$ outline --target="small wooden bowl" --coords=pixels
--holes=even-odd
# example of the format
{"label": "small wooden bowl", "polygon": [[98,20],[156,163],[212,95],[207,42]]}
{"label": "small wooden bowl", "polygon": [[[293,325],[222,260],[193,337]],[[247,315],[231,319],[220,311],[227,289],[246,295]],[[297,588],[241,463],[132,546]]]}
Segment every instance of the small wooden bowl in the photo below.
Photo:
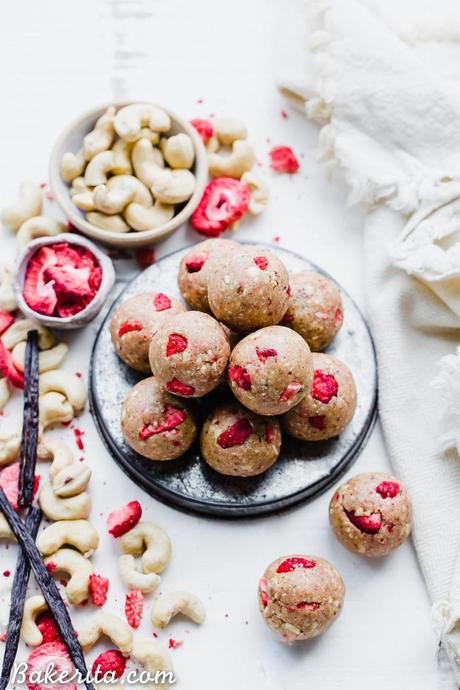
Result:
{"label": "small wooden bowl", "polygon": [[[171,119],[171,131],[167,134],[187,133],[192,140],[195,148],[195,162],[192,170],[196,178],[196,187],[192,196],[172,219],[160,227],[144,231],[131,231],[127,233],[117,233],[100,229],[87,221],[86,214],[74,205],[69,192],[70,186],[62,180],[60,173],[60,165],[62,157],[65,152],[77,153],[82,146],[84,136],[93,129],[96,121],[109,106],[105,105],[84,114],[70,124],[59,137],[52,150],[49,167],[50,185],[54,198],[70,222],[84,234],[106,245],[127,248],[137,248],[154,244],[172,233],[181,225],[188,220],[199,203],[208,179],[208,170],[206,153],[202,140],[192,125],[163,106],[159,106],[168,113]],[[130,103],[114,103],[116,110]]]}

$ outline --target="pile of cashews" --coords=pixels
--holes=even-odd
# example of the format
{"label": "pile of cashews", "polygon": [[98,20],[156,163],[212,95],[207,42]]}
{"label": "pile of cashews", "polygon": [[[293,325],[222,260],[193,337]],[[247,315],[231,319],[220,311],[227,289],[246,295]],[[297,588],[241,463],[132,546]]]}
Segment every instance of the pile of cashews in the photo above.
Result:
{"label": "pile of cashews", "polygon": [[192,139],[185,133],[171,134],[171,119],[163,109],[149,103],[133,103],[117,110],[111,105],[97,121],[93,130],[84,137],[82,148],[76,153],[66,152],[62,159],[60,169],[62,179],[70,185],[70,195],[75,206],[85,212],[88,222],[100,229],[118,233],[125,233],[132,230],[140,232],[160,227],[172,219],[176,212],[176,206],[189,200],[195,190],[196,180],[191,170],[195,160],[195,148]]}

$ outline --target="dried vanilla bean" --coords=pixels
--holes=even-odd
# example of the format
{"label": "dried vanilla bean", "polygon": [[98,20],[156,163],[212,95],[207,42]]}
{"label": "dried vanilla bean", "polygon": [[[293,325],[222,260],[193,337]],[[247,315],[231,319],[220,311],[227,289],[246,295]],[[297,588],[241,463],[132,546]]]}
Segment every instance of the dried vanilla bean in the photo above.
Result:
{"label": "dried vanilla bean", "polygon": [[36,330],[28,331],[25,358],[24,381],[23,429],[20,453],[20,468],[18,490],[18,505],[23,508],[32,505],[39,429],[39,359],[38,334]]}

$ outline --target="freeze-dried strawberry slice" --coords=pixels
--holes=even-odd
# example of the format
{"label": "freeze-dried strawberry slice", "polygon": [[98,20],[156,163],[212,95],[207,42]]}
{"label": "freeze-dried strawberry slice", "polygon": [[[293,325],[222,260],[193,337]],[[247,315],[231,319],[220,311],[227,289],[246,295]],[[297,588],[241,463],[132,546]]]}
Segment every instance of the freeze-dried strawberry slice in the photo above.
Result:
{"label": "freeze-dried strawberry slice", "polygon": [[214,179],[208,184],[198,205],[191,218],[192,225],[201,234],[211,237],[217,237],[231,225],[241,218],[248,209],[250,194],[248,186],[236,179],[225,177],[220,177]]}
{"label": "freeze-dried strawberry slice", "polygon": [[0,309],[0,335],[6,331],[9,326],[15,321],[15,317],[10,313],[4,310]]}
{"label": "freeze-dried strawberry slice", "polygon": [[125,605],[125,613],[127,621],[132,628],[138,628],[142,619],[144,603],[144,596],[140,590],[133,590],[126,594]]}
{"label": "freeze-dried strawberry slice", "polygon": [[253,258],[254,263],[262,270],[266,270],[268,266],[269,262],[266,256],[257,256]]}
{"label": "freeze-dried strawberry slice", "polygon": [[393,498],[398,494],[400,490],[400,486],[397,482],[387,481],[383,481],[377,486],[375,490],[383,499],[389,498]]}
{"label": "freeze-dried strawberry slice", "polygon": [[334,376],[330,374],[328,374],[321,370],[315,370],[311,393],[313,398],[325,404],[328,404],[332,398],[337,396],[338,390],[338,384]]}
{"label": "freeze-dried strawberry slice", "polygon": [[92,672],[93,678],[97,681],[101,681],[110,672],[110,679],[119,679],[124,673],[126,666],[126,659],[118,649],[110,649],[100,654],[93,663],[92,668]]}
{"label": "freeze-dried strawberry slice", "polygon": [[319,602],[301,602],[297,604],[295,608],[298,610],[306,610],[313,611],[319,609],[321,605]]}
{"label": "freeze-dried strawberry slice", "polygon": [[334,323],[337,323],[335,324],[342,322],[343,318],[343,314],[341,309],[339,308],[337,308],[335,312],[334,319]]}
{"label": "freeze-dried strawberry slice", "polygon": [[234,365],[229,367],[228,374],[230,379],[235,382],[237,386],[245,390],[251,390],[251,379],[250,375],[245,368],[239,365]]}
{"label": "freeze-dried strawberry slice", "polygon": [[175,378],[167,382],[166,387],[169,392],[179,395],[184,396],[192,396],[195,390],[194,387],[183,382],[176,378]]}
{"label": "freeze-dried strawberry slice", "polygon": [[285,146],[274,146],[269,153],[270,157],[270,166],[272,170],[282,173],[293,173],[297,172],[300,166],[298,161],[291,147]]}
{"label": "freeze-dried strawberry slice", "polygon": [[217,442],[219,446],[225,449],[232,448],[238,446],[243,445],[253,432],[253,428],[247,417],[239,419],[219,435]]}
{"label": "freeze-dried strawberry slice", "polygon": [[81,268],[77,268],[67,265],[68,266],[51,265],[44,270],[43,275],[46,282],[54,281],[54,288],[58,296],[62,295],[67,299],[75,297],[80,298],[93,297],[93,290],[89,284],[90,268],[86,266]]}
{"label": "freeze-dried strawberry slice", "polygon": [[188,273],[192,273],[199,272],[205,263],[208,257],[207,253],[203,252],[198,252],[187,259],[185,263],[186,268]]}
{"label": "freeze-dried strawberry slice", "polygon": [[109,586],[109,579],[108,579],[96,574],[91,574],[89,580],[89,589],[92,603],[98,607],[102,607],[106,603]]}
{"label": "freeze-dried strawberry slice", "polygon": [[261,602],[264,608],[267,606],[269,601],[269,597],[267,587],[267,583],[265,578],[261,578],[259,582],[259,586]]}
{"label": "freeze-dried strawberry slice", "polygon": [[[26,682],[28,690],[77,690],[77,686],[69,680],[74,677],[75,669],[65,645],[61,642],[57,641],[52,641],[41,645],[31,652],[27,659]],[[52,675],[47,683],[46,673],[51,664],[52,666]],[[38,682],[41,678],[46,682]]]}
{"label": "freeze-dried strawberry slice", "polygon": [[19,463],[15,463],[3,469],[0,474],[0,485],[9,501],[16,511],[18,508],[18,485],[20,468]]}
{"label": "freeze-dried strawberry slice", "polygon": [[145,440],[153,436],[173,429],[180,425],[187,417],[185,410],[175,408],[168,404],[166,411],[165,420],[162,424],[155,426],[150,424],[143,427],[139,433],[139,437],[141,440]]}
{"label": "freeze-dried strawberry slice", "polygon": [[46,611],[37,617],[36,622],[37,626],[41,633],[43,638],[42,644],[44,644],[58,640],[62,641],[57,625],[51,613]]}
{"label": "freeze-dried strawberry slice", "polygon": [[307,569],[311,569],[316,567],[316,562],[310,559],[306,559],[302,557],[292,557],[283,561],[278,567],[276,571],[278,573],[284,573],[291,572],[299,568]]}
{"label": "freeze-dried strawberry slice", "polygon": [[189,121],[196,130],[205,144],[213,134],[213,128],[212,123],[208,120],[198,118],[194,118]]}
{"label": "freeze-dried strawberry slice", "polygon": [[[48,249],[44,247],[28,262],[23,289],[23,297],[30,308],[39,313],[50,316],[53,315],[58,300],[53,282],[46,282],[44,276],[44,272],[49,265],[56,262],[56,258],[53,251],[44,252],[41,250]],[[41,258],[37,257],[41,254]]]}
{"label": "freeze-dried strawberry slice", "polygon": [[143,270],[152,265],[156,262],[156,258],[155,249],[146,247],[141,249],[137,250],[136,254],[136,258],[139,268]]}
{"label": "freeze-dried strawberry slice", "polygon": [[291,381],[286,387],[281,394],[279,400],[284,402],[289,400],[300,391],[302,387],[301,383],[296,381]]}
{"label": "freeze-dried strawberry slice", "polygon": [[2,341],[0,339],[0,374],[4,377],[14,386],[22,389],[24,386],[24,376],[14,365],[11,352],[7,350]]}
{"label": "freeze-dried strawberry slice", "polygon": [[171,301],[169,297],[163,293],[157,293],[154,298],[153,303],[156,311],[162,311],[170,309],[172,305]]}
{"label": "freeze-dried strawberry slice", "polygon": [[270,348],[265,348],[261,349],[257,347],[256,348],[256,353],[258,358],[261,362],[265,362],[268,358],[275,357],[279,354],[278,353],[276,349]]}
{"label": "freeze-dried strawberry slice", "polygon": [[272,425],[268,424],[266,424],[265,429],[265,439],[267,443],[272,443],[274,438],[274,430]]}
{"label": "freeze-dried strawberry slice", "polygon": [[118,336],[120,337],[129,332],[135,331],[139,331],[143,330],[143,324],[137,321],[131,320],[125,322],[120,325],[118,332]]}
{"label": "freeze-dried strawberry slice", "polygon": [[309,416],[308,418],[308,422],[310,426],[319,430],[325,430],[327,424],[325,415],[318,415],[316,416]]}
{"label": "freeze-dried strawberry slice", "polygon": [[110,513],[107,519],[108,531],[113,537],[117,538],[128,532],[130,530],[138,523],[142,515],[142,508],[138,501],[131,501],[121,508]]}
{"label": "freeze-dried strawberry slice", "polygon": [[187,338],[180,334],[174,333],[169,336],[166,348],[166,356],[169,357],[175,354],[183,352],[188,348],[188,342]]}
{"label": "freeze-dried strawberry slice", "polygon": [[356,527],[362,532],[369,534],[375,534],[379,532],[382,526],[382,518],[379,512],[371,514],[370,516],[361,515],[357,515],[352,511],[346,511],[346,514],[351,523]]}

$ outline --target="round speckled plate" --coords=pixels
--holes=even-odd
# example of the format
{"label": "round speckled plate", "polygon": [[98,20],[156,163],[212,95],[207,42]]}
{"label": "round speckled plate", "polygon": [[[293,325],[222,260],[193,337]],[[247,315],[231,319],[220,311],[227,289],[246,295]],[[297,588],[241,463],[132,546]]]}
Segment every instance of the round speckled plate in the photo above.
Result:
{"label": "round speckled plate", "polygon": [[[144,271],[129,284],[115,303],[101,326],[94,345],[90,377],[90,394],[95,419],[102,438],[116,461],[127,474],[150,494],[174,506],[216,516],[247,517],[270,513],[287,507],[318,494],[330,486],[348,467],[363,448],[369,436],[376,415],[377,373],[373,344],[365,322],[358,308],[346,292],[340,287],[344,304],[344,325],[327,352],[336,356],[350,366],[355,378],[358,394],[358,406],[351,424],[338,438],[323,442],[313,443],[299,441],[284,435],[280,458],[275,465],[262,476],[251,478],[232,478],[219,475],[201,459],[198,443],[180,459],[167,462],[150,461],[135,453],[124,441],[120,426],[120,417],[123,400],[130,389],[142,376],[129,368],[117,357],[111,342],[109,324],[112,312],[122,300],[145,291],[161,291],[180,299],[177,282],[179,264],[188,247],[166,257]],[[283,249],[271,246],[269,250],[278,255],[292,273],[308,270],[321,270],[308,260]],[[204,415],[208,406],[214,403],[211,395],[204,403],[200,403],[200,412]]]}

